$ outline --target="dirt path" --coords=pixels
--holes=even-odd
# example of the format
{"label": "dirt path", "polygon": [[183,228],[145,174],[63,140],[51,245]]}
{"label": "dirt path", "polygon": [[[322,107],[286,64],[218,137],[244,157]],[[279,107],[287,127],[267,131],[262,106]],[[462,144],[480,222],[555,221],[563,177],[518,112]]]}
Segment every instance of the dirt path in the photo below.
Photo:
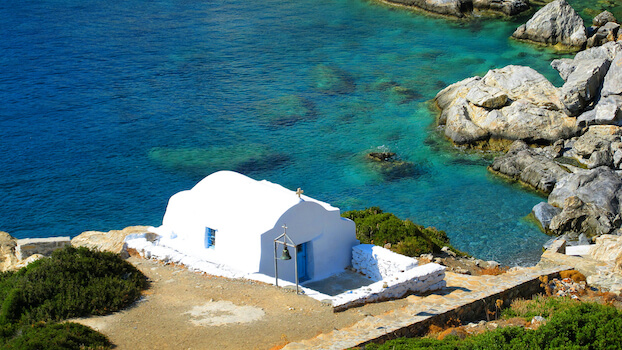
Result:
{"label": "dirt path", "polygon": [[334,314],[332,308],[306,296],[296,294],[292,291],[248,280],[233,280],[191,272],[183,267],[162,264],[154,261],[131,257],[129,261],[139,268],[151,281],[151,286],[145,293],[144,298],[129,309],[107,316],[80,319],[75,321],[89,326],[107,335],[119,350],[128,349],[269,349],[290,342],[303,340],[350,325],[368,315],[379,315],[407,304],[406,299],[368,305]]}

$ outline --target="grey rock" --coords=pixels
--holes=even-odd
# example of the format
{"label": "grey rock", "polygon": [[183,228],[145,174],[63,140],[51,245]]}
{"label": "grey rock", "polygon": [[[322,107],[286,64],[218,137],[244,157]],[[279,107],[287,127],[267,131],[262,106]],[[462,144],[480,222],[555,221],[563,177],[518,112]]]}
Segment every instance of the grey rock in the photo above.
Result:
{"label": "grey rock", "polygon": [[605,77],[602,85],[601,96],[606,97],[612,95],[622,95],[622,50],[616,53],[616,55],[613,59]]}
{"label": "grey rock", "polygon": [[607,11],[604,11],[599,14],[593,18],[593,22],[592,20],[593,25],[599,27],[604,25],[609,22],[617,22],[616,18],[615,17],[611,12]]}
{"label": "grey rock", "polygon": [[577,118],[577,123],[578,127],[583,128],[592,125],[597,124],[596,121],[596,111],[593,109],[584,112],[580,115]]}
{"label": "grey rock", "polygon": [[473,0],[387,0],[388,2],[406,6],[415,7],[437,14],[459,17],[463,17],[473,11]]}
{"label": "grey rock", "polygon": [[534,216],[538,221],[544,230],[548,231],[550,223],[553,217],[561,212],[562,210],[549,204],[546,202],[541,202],[536,205],[532,208],[532,212]]}
{"label": "grey rock", "polygon": [[575,70],[576,66],[576,64],[573,59],[567,58],[563,58],[561,59],[556,59],[551,62],[551,66],[556,70],[557,70],[564,81],[566,81],[567,80],[569,75]]}
{"label": "grey rock", "polygon": [[551,220],[549,227],[551,233],[557,235],[564,233],[572,240],[577,240],[579,235],[583,233],[590,237],[598,236],[609,233],[619,226],[619,216],[611,216],[611,214],[602,210],[593,203],[586,203],[576,196],[571,196],[565,200],[562,211]]}
{"label": "grey rock", "polygon": [[[478,82],[482,78],[475,75],[475,77],[468,78],[458,82],[450,85],[438,92],[434,100],[437,104],[438,108],[442,110],[447,108],[455,101],[458,96],[464,96],[468,92],[469,88]],[[440,122],[440,124],[444,124],[444,122]]]}
{"label": "grey rock", "polygon": [[501,90],[497,88],[481,84],[475,84],[475,86],[469,90],[469,91],[466,95],[467,100],[475,105],[486,108],[491,109],[499,108],[505,105],[509,97]]}
{"label": "grey rock", "polygon": [[508,16],[516,15],[529,9],[530,5],[528,0],[473,0],[473,5],[474,9],[481,10],[486,10],[498,12],[502,13]]}
{"label": "grey rock", "polygon": [[611,95],[606,97],[599,100],[594,110],[594,124],[622,125],[622,96],[616,95]]}
{"label": "grey rock", "polygon": [[506,93],[509,99],[514,100],[524,99],[535,105],[548,108],[554,110],[563,108],[559,100],[558,91],[544,76],[533,69],[525,66],[510,65],[503,68],[490,70],[482,79],[479,83],[485,85],[496,88]]}
{"label": "grey rock", "polygon": [[586,30],[583,20],[573,8],[564,0],[555,0],[537,11],[532,18],[518,28],[512,35],[514,38],[552,45],[561,44],[569,47],[580,48],[587,42]]}
{"label": "grey rock", "polygon": [[517,66],[508,66],[503,68],[491,70],[483,77],[470,78],[451,85],[439,92],[436,97],[436,103],[442,110],[438,119],[438,125],[445,125],[445,135],[458,144],[471,144],[490,138],[512,140],[520,139],[535,143],[549,143],[574,136],[578,131],[575,118],[571,118],[561,111],[563,104],[559,101],[558,90],[545,77],[529,67]]}
{"label": "grey rock", "polygon": [[581,60],[577,65],[572,73],[568,76],[565,84],[561,87],[560,92],[561,101],[564,105],[564,110],[568,115],[573,116],[579,115],[588,104],[597,96],[611,61],[604,59],[591,59],[589,60]]}
{"label": "grey rock", "polygon": [[490,166],[490,170],[503,174],[511,178],[532,186],[536,189],[547,193],[552,191],[556,183],[569,174],[568,170],[563,167],[553,160],[551,156],[547,154],[540,149],[530,148],[524,141],[514,141],[509,150],[505,155],[495,158],[493,162]]}
{"label": "grey rock", "polygon": [[613,152],[610,144],[616,142],[620,142],[620,135],[622,135],[622,128],[614,126],[599,126],[595,125],[590,127],[583,135],[577,138],[572,147],[574,158],[581,163],[585,164],[589,168],[595,168],[604,165],[609,166],[613,166]]}
{"label": "grey rock", "polygon": [[584,50],[577,53],[574,58],[575,63],[581,60],[594,59],[604,59],[613,60],[618,53],[622,50],[622,42],[609,42],[601,46]]}
{"label": "grey rock", "polygon": [[589,237],[596,236],[609,233],[619,228],[622,221],[620,217],[620,206],[622,202],[622,178],[611,169],[603,166],[595,169],[576,172],[560,179],[555,186],[548,199],[549,204],[562,208],[562,212],[552,219],[549,229],[556,234],[571,233],[578,237],[579,233],[584,233]]}
{"label": "grey rock", "polygon": [[470,116],[473,112],[471,107],[464,98],[460,98],[447,109],[442,112],[443,117],[441,119],[445,120],[445,135],[456,143],[459,144],[463,144],[487,139],[489,137],[489,133],[475,124],[471,119]]}

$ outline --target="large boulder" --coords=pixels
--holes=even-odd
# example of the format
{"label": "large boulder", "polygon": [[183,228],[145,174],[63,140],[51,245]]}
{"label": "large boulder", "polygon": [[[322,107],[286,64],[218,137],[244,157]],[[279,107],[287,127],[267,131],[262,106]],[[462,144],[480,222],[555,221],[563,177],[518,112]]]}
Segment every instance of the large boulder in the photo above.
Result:
{"label": "large boulder", "polygon": [[500,173],[513,179],[529,185],[536,189],[547,193],[551,192],[558,181],[569,174],[569,171],[553,160],[552,155],[548,154],[544,149],[536,148],[530,148],[524,141],[515,141],[510,147],[509,151],[505,155],[495,158],[489,169],[495,172]]}
{"label": "large boulder", "polygon": [[541,202],[536,205],[532,208],[532,213],[545,232],[549,232],[550,223],[553,218],[561,212],[561,209],[553,206],[545,202]]}
{"label": "large boulder", "polygon": [[564,0],[555,0],[537,11],[531,19],[516,29],[512,36],[517,39],[525,40],[533,42],[551,45],[561,45],[568,48],[579,49],[584,46],[587,40],[586,29],[583,20],[575,10]]}
{"label": "large boulder", "polygon": [[579,115],[585,108],[590,103],[597,97],[602,83],[609,67],[610,61],[606,59],[591,59],[589,60],[582,60],[577,64],[572,72],[567,77],[565,84],[561,87],[560,92],[561,100],[564,106],[564,110],[568,115],[573,116]]}
{"label": "large boulder", "polygon": [[86,231],[75,237],[71,241],[71,245],[78,247],[86,247],[92,249],[111,252],[119,254],[123,257],[128,257],[124,240],[128,235],[135,234],[150,234],[147,226],[131,226],[120,230],[112,230],[108,232],[92,231]]}
{"label": "large boulder", "polygon": [[549,204],[562,208],[562,212],[551,219],[550,230],[556,234],[568,233],[578,235],[584,233],[589,236],[597,236],[610,233],[619,228],[622,221],[620,215],[620,207],[622,203],[622,178],[610,168],[604,166],[595,169],[579,171],[564,177],[558,181],[548,198]]}
{"label": "large boulder", "polygon": [[437,123],[445,126],[445,135],[457,144],[474,144],[487,139],[523,140],[533,143],[551,143],[557,140],[571,137],[578,132],[575,118],[569,118],[562,110],[563,106],[558,95],[558,90],[543,76],[531,68],[522,66],[507,66],[500,69],[491,70],[483,77],[470,78],[451,85],[439,92],[435,99],[438,107],[442,110]]}

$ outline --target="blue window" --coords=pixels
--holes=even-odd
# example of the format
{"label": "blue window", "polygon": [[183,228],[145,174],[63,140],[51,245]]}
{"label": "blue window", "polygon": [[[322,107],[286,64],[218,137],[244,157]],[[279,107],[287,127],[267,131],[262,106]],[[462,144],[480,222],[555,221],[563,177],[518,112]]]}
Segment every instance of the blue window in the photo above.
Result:
{"label": "blue window", "polygon": [[204,245],[205,243],[205,248],[213,248],[215,245],[215,238],[216,230],[211,228],[206,227],[205,232],[205,238]]}

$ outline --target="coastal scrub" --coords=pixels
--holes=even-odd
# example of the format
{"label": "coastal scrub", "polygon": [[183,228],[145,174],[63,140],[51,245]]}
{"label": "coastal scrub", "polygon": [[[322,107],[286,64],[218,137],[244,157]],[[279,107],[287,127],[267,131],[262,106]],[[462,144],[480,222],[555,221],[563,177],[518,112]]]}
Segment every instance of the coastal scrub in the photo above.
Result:
{"label": "coastal scrub", "polygon": [[400,254],[411,256],[417,256],[427,253],[440,253],[443,247],[447,246],[452,251],[458,255],[465,256],[468,255],[454,248],[450,244],[449,239],[445,232],[432,227],[425,228],[408,220],[402,220],[393,214],[389,213],[384,213],[379,207],[373,207],[363,210],[356,210],[344,212],[342,216],[354,221],[356,225],[356,238],[363,244],[375,244],[381,246],[388,246],[390,243],[390,249]]}
{"label": "coastal scrub", "polygon": [[[114,253],[94,251],[83,247],[77,248],[69,247],[55,251],[50,258],[41,259],[15,272],[5,272],[0,275],[0,346],[15,348],[37,348],[38,339],[56,339],[58,348],[79,348],[84,345],[104,346],[109,344],[104,336],[88,328],[70,323],[56,324],[64,319],[92,315],[102,315],[117,311],[129,305],[139,298],[147,283],[144,275],[137,269]],[[32,344],[27,346],[12,346],[16,344]]]}

